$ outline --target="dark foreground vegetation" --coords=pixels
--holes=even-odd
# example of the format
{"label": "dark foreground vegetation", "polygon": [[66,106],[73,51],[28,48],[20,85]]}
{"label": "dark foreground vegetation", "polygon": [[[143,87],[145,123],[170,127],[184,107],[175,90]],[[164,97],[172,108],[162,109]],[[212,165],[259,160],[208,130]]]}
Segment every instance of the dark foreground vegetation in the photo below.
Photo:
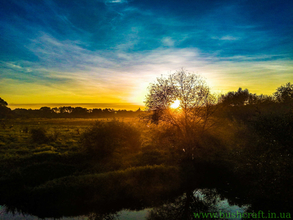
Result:
{"label": "dark foreground vegetation", "polygon": [[[9,211],[19,211],[43,217],[54,217],[87,215],[92,219],[114,218],[113,214],[122,209],[138,210],[156,206],[147,219],[192,219],[193,213],[199,211],[207,211],[214,202],[214,193],[228,199],[230,204],[249,205],[249,211],[291,212],[293,205],[292,173],[293,161],[292,157],[293,151],[293,92],[288,85],[278,88],[274,96],[256,96],[243,89],[223,95],[220,102],[212,105],[213,113],[208,122],[214,124],[203,132],[198,124],[191,138],[188,133],[182,133],[183,128],[169,124],[167,116],[160,120],[161,112],[155,110],[144,112],[142,117],[127,119],[117,118],[112,120],[76,119],[13,118],[3,101],[0,134],[0,204],[5,204]],[[203,189],[207,191],[208,198],[205,203],[196,199],[193,189]]]}

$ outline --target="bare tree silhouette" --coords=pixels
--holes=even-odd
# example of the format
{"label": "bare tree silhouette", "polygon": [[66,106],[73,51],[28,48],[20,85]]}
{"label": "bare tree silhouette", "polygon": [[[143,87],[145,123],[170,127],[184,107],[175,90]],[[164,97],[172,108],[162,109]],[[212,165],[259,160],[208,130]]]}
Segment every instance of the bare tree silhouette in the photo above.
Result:
{"label": "bare tree silhouette", "polygon": [[[176,127],[182,144],[182,147],[186,154],[190,156],[195,148],[201,148],[197,137],[203,135],[204,132],[213,125],[213,121],[212,116],[216,108],[214,104],[217,102],[217,98],[211,94],[210,90],[206,83],[200,75],[190,73],[183,69],[172,74],[167,77],[159,77],[155,83],[150,84],[148,94],[147,94],[145,103],[148,110],[152,112],[151,121],[156,123],[163,122],[170,126]],[[180,105],[176,108],[172,108],[172,103],[176,102]]]}

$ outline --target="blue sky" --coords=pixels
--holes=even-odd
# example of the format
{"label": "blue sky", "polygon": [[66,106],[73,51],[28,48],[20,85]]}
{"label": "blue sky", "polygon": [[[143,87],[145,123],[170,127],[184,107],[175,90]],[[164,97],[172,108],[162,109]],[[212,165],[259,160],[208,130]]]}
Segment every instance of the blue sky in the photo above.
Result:
{"label": "blue sky", "polygon": [[1,0],[0,5],[0,96],[10,104],[30,103],[133,103],[142,105],[149,84],[162,74],[169,74],[183,67],[189,71],[203,75],[214,91],[219,92],[236,91],[238,87],[247,88],[253,93],[271,94],[279,86],[293,80],[293,1],[275,0],[212,0],[176,1],[128,0],[46,0],[42,1],[32,0]]}

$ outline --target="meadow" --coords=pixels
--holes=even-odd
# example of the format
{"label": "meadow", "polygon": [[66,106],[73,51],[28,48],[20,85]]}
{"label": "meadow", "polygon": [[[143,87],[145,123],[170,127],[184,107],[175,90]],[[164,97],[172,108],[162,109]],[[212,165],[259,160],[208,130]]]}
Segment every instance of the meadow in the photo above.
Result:
{"label": "meadow", "polygon": [[[21,207],[21,212],[32,213],[39,216],[55,217],[62,216],[69,210],[70,215],[84,214],[84,210],[75,212],[77,204],[84,204],[85,201],[90,200],[88,209],[97,205],[104,207],[103,212],[113,208],[118,201],[134,201],[150,195],[162,195],[179,188],[179,176],[178,168],[170,164],[165,166],[164,161],[168,159],[164,151],[144,151],[140,149],[123,149],[123,143],[119,141],[119,138],[115,140],[115,130],[121,126],[125,129],[134,127],[135,131],[140,131],[142,124],[138,118],[73,119],[47,119],[35,118],[33,119],[17,119],[3,120],[0,132],[0,159],[1,175],[0,182],[1,196],[0,203],[8,206],[8,210],[14,211]],[[90,133],[97,123],[106,126],[101,131],[105,137],[110,137],[109,142],[105,147],[112,150],[111,145],[115,144],[118,150],[114,154],[99,156],[100,152],[88,152],[83,145],[83,136]],[[136,132],[139,146],[141,133]],[[131,140],[134,133],[125,133]],[[169,180],[174,183],[167,187]],[[116,135],[122,132],[122,130],[117,130]],[[60,203],[56,202],[61,199]]]}

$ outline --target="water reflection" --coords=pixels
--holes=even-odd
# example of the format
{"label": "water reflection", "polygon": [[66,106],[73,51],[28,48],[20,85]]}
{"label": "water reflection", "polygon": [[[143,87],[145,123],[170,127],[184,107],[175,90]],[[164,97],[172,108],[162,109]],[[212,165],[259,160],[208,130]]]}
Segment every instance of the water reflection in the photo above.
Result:
{"label": "water reflection", "polygon": [[[140,211],[136,203],[134,204],[135,210],[127,209],[109,211],[105,212],[97,211],[86,214],[73,217],[64,217],[58,216],[58,219],[67,220],[71,219],[74,220],[124,220],[136,220],[140,219],[153,220],[174,220],[183,219],[188,220],[195,219],[194,213],[219,213],[220,210],[223,213],[236,213],[236,211],[243,213],[247,210],[249,206],[244,206],[230,205],[227,199],[218,193],[216,189],[198,189],[194,190],[188,190],[179,196],[173,197],[172,196],[159,202],[160,205],[156,205],[158,201],[153,202],[154,205],[149,204],[149,208],[142,206]],[[18,219],[35,220],[39,218],[32,215],[27,215],[21,211],[23,210],[9,207],[0,207],[0,220],[18,220]],[[43,218],[47,220],[52,220],[57,218]]]}
{"label": "water reflection", "polygon": [[[237,211],[243,214],[249,206],[241,206],[243,207],[235,206],[230,206],[227,199],[221,199],[221,198],[215,189],[204,189],[200,190],[188,191],[181,196],[177,198],[174,202],[166,204],[160,207],[153,208],[146,220],[162,220],[167,219],[171,220],[184,219],[188,220],[195,219],[195,214],[206,213],[220,213],[220,211],[223,213],[232,213]],[[212,218],[215,219],[220,219],[218,218]],[[209,219],[208,217],[204,219]]]}

